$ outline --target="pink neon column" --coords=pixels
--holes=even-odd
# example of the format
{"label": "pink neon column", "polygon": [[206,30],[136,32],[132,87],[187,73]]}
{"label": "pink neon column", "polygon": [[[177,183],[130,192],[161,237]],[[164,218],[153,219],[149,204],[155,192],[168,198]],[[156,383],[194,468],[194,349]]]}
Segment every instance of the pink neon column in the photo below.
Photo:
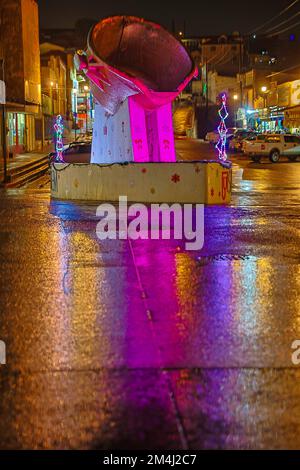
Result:
{"label": "pink neon column", "polygon": [[129,107],[131,127],[132,143],[134,158],[134,162],[176,162],[176,156],[174,138],[172,116],[172,107],[171,103],[162,106],[152,111],[145,110],[133,97],[129,97]]}

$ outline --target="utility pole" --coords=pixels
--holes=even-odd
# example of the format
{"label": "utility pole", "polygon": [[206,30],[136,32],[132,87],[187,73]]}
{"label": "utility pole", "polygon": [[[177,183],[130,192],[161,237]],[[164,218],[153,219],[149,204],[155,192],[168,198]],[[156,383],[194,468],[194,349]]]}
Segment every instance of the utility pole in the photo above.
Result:
{"label": "utility pole", "polygon": [[209,98],[208,91],[209,93],[208,86],[209,88],[208,75],[208,62],[206,57],[205,62],[205,92],[206,90],[205,97],[205,120],[206,132],[208,132],[209,131],[208,126],[209,105]]}
{"label": "utility pole", "polygon": [[242,39],[243,38],[239,37],[239,72],[240,90],[240,107],[243,108],[243,86],[242,77],[243,63],[242,44]]}
{"label": "utility pole", "polygon": [[[7,157],[6,128],[6,115],[5,100],[5,96],[3,102],[1,105],[1,121],[2,127],[1,125],[2,143],[3,163],[3,183],[7,183]],[[2,64],[2,78],[5,85],[4,76],[4,59],[1,60]]]}
{"label": "utility pole", "polygon": [[75,120],[74,121],[75,130],[74,128],[75,131],[75,142],[77,139],[77,110],[74,114],[73,112],[73,116]]}
{"label": "utility pole", "polygon": [[[5,103],[6,99],[5,82],[5,68],[4,51],[3,38],[1,33],[0,40],[0,57],[2,73],[1,76],[3,83],[4,88],[4,92],[3,101],[1,105],[1,130],[2,142],[3,164],[3,183],[6,183],[8,178],[7,171],[7,147],[6,116],[6,107]],[[3,31],[3,16],[4,12],[1,8],[0,26],[0,30]]]}

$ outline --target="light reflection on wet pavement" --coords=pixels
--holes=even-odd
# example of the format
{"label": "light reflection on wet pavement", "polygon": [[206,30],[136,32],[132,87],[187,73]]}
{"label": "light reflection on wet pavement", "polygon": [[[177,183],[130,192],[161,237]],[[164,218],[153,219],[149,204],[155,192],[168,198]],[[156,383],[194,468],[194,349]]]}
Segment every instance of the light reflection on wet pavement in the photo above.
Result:
{"label": "light reflection on wet pavement", "polygon": [[76,448],[121,449],[300,448],[300,371],[291,364],[291,343],[300,337],[300,221],[300,164],[254,165],[239,160],[234,169],[234,193],[231,207],[210,207],[205,209],[205,247],[199,252],[187,252],[179,241],[98,241],[96,235],[96,206],[50,201],[47,189],[16,190],[1,194],[0,247],[1,264],[0,305],[0,338],[7,344],[7,366],[0,368],[0,448],[72,449]]}

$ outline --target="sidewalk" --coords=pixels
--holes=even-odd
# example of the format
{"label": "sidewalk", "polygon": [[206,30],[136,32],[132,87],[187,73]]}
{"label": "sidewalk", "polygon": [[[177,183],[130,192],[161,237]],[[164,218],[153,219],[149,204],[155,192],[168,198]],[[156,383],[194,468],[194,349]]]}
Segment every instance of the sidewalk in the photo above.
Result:
{"label": "sidewalk", "polygon": [[[5,187],[18,187],[26,182],[38,177],[46,172],[48,167],[48,158],[49,150],[44,149],[44,151],[27,153],[15,155],[13,159],[9,159],[7,163],[7,175],[5,185]],[[4,170],[3,161],[1,161],[0,172],[0,181],[2,185],[4,182]]]}
{"label": "sidewalk", "polygon": [[[32,152],[28,152],[20,154],[17,154],[12,158],[7,157],[7,171],[8,175],[16,172],[24,167],[32,165],[40,160],[54,150],[54,146],[53,142],[48,145],[44,145],[43,150]],[[67,144],[75,140],[75,130],[72,130],[64,136],[64,144]],[[3,158],[1,155],[0,160],[0,179],[3,180],[4,165]],[[79,131],[77,131],[77,138],[79,134]]]}
{"label": "sidewalk", "polygon": [[[17,172],[23,168],[32,165],[48,155],[48,154],[54,150],[54,146],[52,142],[51,144],[45,146],[42,151],[28,152],[21,154],[17,154],[12,158],[7,158],[7,171],[8,175],[12,174]],[[67,144],[75,140],[75,132],[73,129],[68,135],[64,136],[64,144]],[[0,179],[3,180],[4,166],[3,158],[0,156]],[[78,138],[79,132],[77,136]]]}
{"label": "sidewalk", "polygon": [[[39,152],[36,152],[20,154],[16,155],[13,159],[8,159],[7,166],[7,170],[8,174],[13,173],[22,167],[29,165],[40,160],[44,157],[48,155],[49,151],[43,151]],[[1,161],[0,168],[0,175],[2,176],[4,171],[3,162],[4,161]]]}

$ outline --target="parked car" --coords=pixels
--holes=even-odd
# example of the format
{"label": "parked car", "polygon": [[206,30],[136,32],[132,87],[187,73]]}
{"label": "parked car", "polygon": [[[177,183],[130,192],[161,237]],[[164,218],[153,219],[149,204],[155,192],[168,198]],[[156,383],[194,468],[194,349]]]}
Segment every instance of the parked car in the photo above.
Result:
{"label": "parked car", "polygon": [[292,134],[261,134],[252,139],[248,139],[243,142],[243,152],[249,155],[254,162],[259,162],[263,156],[268,156],[271,162],[275,163],[279,161],[281,156],[286,155],[290,161],[295,161],[300,153],[300,137]]}
{"label": "parked car", "polygon": [[87,133],[81,133],[78,135],[76,137],[75,141],[78,142],[91,142],[92,140],[92,131],[88,131]]}
{"label": "parked car", "polygon": [[219,139],[219,135],[218,131],[211,131],[206,134],[205,139],[207,141],[211,144],[217,144],[217,143]]}
{"label": "parked car", "polygon": [[257,134],[255,131],[251,131],[242,129],[244,130],[237,130],[233,137],[230,141],[229,145],[229,149],[234,152],[241,152],[243,148],[243,143],[245,139],[250,139],[254,138]]}
{"label": "parked car", "polygon": [[[300,145],[296,145],[289,149],[284,152],[284,155],[286,155],[290,161],[296,161],[298,157],[299,155],[300,157]],[[300,143],[300,137],[298,137],[299,141]]]}
{"label": "parked car", "polygon": [[[217,144],[219,140],[220,136],[219,135],[218,130],[213,130],[215,131],[209,132],[206,135],[205,140],[212,144]],[[232,139],[235,134],[235,132],[238,130],[235,128],[228,128],[227,133],[227,140],[228,142]]]}
{"label": "parked car", "polygon": [[243,140],[242,145],[242,152],[245,154],[252,155],[252,151],[254,147],[255,144],[257,144],[261,143],[265,141],[266,135],[264,134],[257,134],[254,136],[250,136],[246,139]]}
{"label": "parked car", "polygon": [[[84,142],[76,141],[66,145],[65,144],[62,154],[64,162],[69,163],[89,163],[91,156],[91,142],[83,141]],[[52,152],[48,155],[51,162],[56,161],[56,152]]]}

